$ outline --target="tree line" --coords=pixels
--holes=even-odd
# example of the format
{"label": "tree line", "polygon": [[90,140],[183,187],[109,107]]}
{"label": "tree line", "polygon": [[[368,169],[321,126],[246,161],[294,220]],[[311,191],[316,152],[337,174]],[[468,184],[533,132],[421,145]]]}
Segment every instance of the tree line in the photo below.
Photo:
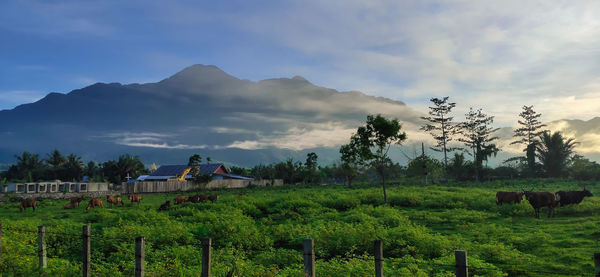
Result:
{"label": "tree line", "polygon": [[141,175],[149,172],[141,161],[138,156],[127,155],[121,155],[115,160],[111,160],[101,163],[97,163],[93,161],[84,162],[79,156],[72,154],[65,156],[58,150],[54,150],[43,158],[38,154],[26,152],[16,156],[17,162],[11,166],[4,172],[0,172],[0,178],[5,182],[9,180],[17,182],[31,182],[43,180],[81,181],[84,176],[88,176],[90,181],[118,183],[126,180],[127,176],[131,178],[136,178]]}

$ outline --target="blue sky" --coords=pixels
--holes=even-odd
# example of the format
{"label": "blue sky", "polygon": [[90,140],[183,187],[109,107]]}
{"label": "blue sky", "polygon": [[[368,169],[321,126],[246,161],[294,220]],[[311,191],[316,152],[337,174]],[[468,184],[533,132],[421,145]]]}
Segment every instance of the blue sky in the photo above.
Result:
{"label": "blue sky", "polygon": [[532,105],[544,115],[544,121],[566,118],[589,119],[597,116],[600,100],[600,2],[596,1],[313,1],[8,1],[0,3],[0,109],[10,109],[19,104],[35,101],[49,92],[66,92],[98,82],[142,83],[159,81],[192,64],[212,64],[239,78],[254,80],[300,75],[318,85],[345,91],[354,90],[402,101],[425,113],[429,97],[449,95],[457,104],[457,114],[463,114],[470,107],[481,108],[497,118],[497,125],[513,126],[522,105]]}

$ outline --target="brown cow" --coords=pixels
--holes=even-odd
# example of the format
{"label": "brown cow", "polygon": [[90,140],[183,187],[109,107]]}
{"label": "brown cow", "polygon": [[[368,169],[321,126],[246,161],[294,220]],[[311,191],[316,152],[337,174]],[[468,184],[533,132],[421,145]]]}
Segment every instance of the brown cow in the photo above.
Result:
{"label": "brown cow", "polygon": [[209,197],[208,195],[208,200],[209,200],[214,203],[214,202],[218,200],[218,195],[210,195]]}
{"label": "brown cow", "polygon": [[132,203],[137,202],[138,206],[140,205],[142,199],[140,194],[132,194],[128,196],[128,198],[131,202]]}
{"label": "brown cow", "polygon": [[106,198],[107,198],[107,202],[111,204],[111,208],[113,204],[116,205],[121,204],[123,206],[124,204],[122,198],[119,196],[114,197],[113,195],[107,195]]}
{"label": "brown cow", "polygon": [[91,198],[86,208],[86,211],[89,211],[90,208],[99,207],[103,208],[102,198]]}
{"label": "brown cow", "polygon": [[519,203],[522,201],[524,194],[523,192],[512,192],[500,191],[496,193],[496,201],[497,205],[501,205],[504,203],[512,204],[515,203]]}
{"label": "brown cow", "polygon": [[180,195],[182,196],[176,196],[178,197],[174,198],[174,204],[176,205],[181,204],[186,202],[186,198],[188,198],[184,195]]}
{"label": "brown cow", "polygon": [[160,211],[164,211],[169,209],[170,207],[170,200],[168,200],[160,206],[158,210]]}
{"label": "brown cow", "polygon": [[77,202],[71,202],[63,206],[63,209],[73,209],[78,207],[79,203]]}
{"label": "brown cow", "polygon": [[526,198],[534,209],[534,216],[539,219],[539,212],[542,207],[548,207],[548,217],[551,217],[555,213],[554,209],[557,205],[556,196],[553,192],[539,192],[523,191]]}
{"label": "brown cow", "polygon": [[22,199],[21,202],[19,209],[20,207],[20,212],[23,212],[23,210],[29,207],[33,207],[32,208],[34,212],[37,204],[37,203],[35,199]]}
{"label": "brown cow", "polygon": [[72,207],[78,207],[81,201],[85,200],[85,197],[83,196],[81,197],[74,197],[70,198],[70,204],[74,206]]}
{"label": "brown cow", "polygon": [[194,203],[198,203],[208,201],[208,196],[206,195],[201,194],[197,194],[197,195],[190,196],[187,201]]}

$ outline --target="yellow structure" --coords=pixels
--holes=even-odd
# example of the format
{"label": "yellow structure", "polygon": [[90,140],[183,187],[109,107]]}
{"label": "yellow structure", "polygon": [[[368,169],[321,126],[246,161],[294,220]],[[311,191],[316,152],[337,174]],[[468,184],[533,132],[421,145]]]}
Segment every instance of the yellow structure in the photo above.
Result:
{"label": "yellow structure", "polygon": [[171,178],[170,178],[166,181],[185,181],[185,176],[190,172],[192,168],[186,168],[179,177]]}

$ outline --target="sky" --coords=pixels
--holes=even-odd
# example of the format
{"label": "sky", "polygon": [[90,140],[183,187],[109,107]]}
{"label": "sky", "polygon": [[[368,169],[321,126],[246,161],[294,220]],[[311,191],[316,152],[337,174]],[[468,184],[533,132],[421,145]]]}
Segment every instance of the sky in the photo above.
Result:
{"label": "sky", "polygon": [[35,101],[50,92],[64,93],[98,82],[142,83],[159,81],[192,64],[212,64],[241,79],[258,80],[299,75],[317,85],[344,91],[358,90],[370,95],[381,96],[404,102],[419,111],[426,112],[430,97],[449,96],[457,105],[454,116],[461,119],[471,106],[494,116],[498,126],[514,126],[523,105],[534,105],[535,110],[542,113],[542,120],[575,119],[588,120],[598,115],[600,104],[600,11],[600,1],[257,1],[7,1],[0,3],[0,110]]}

